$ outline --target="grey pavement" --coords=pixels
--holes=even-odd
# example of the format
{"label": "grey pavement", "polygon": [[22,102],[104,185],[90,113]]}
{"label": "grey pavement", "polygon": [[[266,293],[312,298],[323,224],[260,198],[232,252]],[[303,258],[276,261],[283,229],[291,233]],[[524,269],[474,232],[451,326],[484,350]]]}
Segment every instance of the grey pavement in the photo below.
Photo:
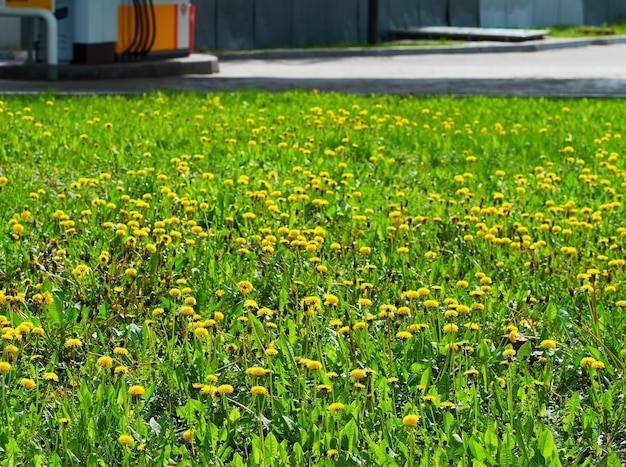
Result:
{"label": "grey pavement", "polygon": [[158,89],[209,91],[255,88],[276,91],[297,88],[359,93],[437,95],[543,96],[554,97],[578,96],[599,97],[626,97],[626,44],[617,41],[609,45],[591,45],[591,40],[579,47],[544,47],[534,51],[520,51],[512,47],[499,46],[498,53],[481,51],[480,45],[474,47],[473,52],[436,50],[426,53],[365,54],[345,53],[319,54],[309,51],[291,58],[257,58],[272,56],[266,52],[251,54],[231,54],[220,61],[218,74],[138,79],[87,81],[61,81],[57,82],[0,80],[0,93],[50,91],[68,93],[132,93]]}

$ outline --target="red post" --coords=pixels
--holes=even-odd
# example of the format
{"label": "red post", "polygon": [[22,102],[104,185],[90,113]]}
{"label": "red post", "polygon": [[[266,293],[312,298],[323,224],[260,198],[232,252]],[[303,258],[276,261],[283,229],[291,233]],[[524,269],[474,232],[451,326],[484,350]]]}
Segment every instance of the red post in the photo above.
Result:
{"label": "red post", "polygon": [[195,5],[191,4],[189,6],[189,53],[192,54],[193,52],[194,45],[195,25]]}

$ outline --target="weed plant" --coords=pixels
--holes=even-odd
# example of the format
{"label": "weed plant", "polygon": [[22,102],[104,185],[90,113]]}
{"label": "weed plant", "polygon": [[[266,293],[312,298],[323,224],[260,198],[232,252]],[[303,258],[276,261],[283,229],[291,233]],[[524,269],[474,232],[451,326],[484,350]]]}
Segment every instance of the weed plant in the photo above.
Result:
{"label": "weed plant", "polygon": [[298,465],[617,466],[626,460],[624,399],[626,220],[622,203],[626,185],[623,101],[352,96],[294,91],[285,93],[147,94],[140,96],[8,96],[0,99],[0,417],[0,465]]}

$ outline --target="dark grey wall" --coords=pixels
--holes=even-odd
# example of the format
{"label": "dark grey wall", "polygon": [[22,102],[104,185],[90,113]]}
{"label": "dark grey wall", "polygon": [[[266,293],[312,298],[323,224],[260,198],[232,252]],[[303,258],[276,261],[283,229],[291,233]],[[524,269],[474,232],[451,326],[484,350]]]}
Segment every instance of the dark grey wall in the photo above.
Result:
{"label": "dark grey wall", "polygon": [[[368,21],[368,0],[191,0],[196,6],[195,46],[199,48],[222,49],[236,49],[278,47],[293,47],[345,43],[358,44],[367,41]],[[390,30],[411,27],[443,25],[482,27],[523,27],[568,24],[584,24],[599,25],[613,22],[626,14],[626,0],[378,0],[378,23],[379,39],[386,40]]]}

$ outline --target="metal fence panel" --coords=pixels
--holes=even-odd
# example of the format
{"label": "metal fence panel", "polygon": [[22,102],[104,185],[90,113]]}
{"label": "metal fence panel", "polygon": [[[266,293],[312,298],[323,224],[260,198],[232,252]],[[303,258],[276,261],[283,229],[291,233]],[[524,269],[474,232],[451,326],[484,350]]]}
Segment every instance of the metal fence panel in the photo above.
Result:
{"label": "metal fence panel", "polygon": [[237,49],[254,48],[255,44],[254,39],[254,0],[216,0],[216,23],[217,47],[220,49]]}
{"label": "metal fence panel", "polygon": [[506,27],[506,13],[505,2],[502,0],[480,0],[479,17],[479,23],[480,27]]}
{"label": "metal fence panel", "polygon": [[285,47],[293,44],[293,24],[292,20],[293,16],[293,0],[256,0],[255,13],[255,47]]}
{"label": "metal fence panel", "polygon": [[368,40],[369,2],[369,0],[358,0],[357,7],[357,42],[364,42]]}
{"label": "metal fence panel", "polygon": [[479,27],[479,0],[449,0],[449,9],[448,13],[450,26],[475,27]]}
{"label": "metal fence panel", "polygon": [[535,0],[534,5],[534,18],[533,22],[535,26],[545,26],[554,25],[559,23],[559,6],[560,0]]}
{"label": "metal fence panel", "polygon": [[195,22],[194,45],[195,47],[200,49],[205,48],[216,48],[217,44],[216,27],[217,23],[216,8],[216,0],[194,0],[194,4],[196,8],[195,13]]}
{"label": "metal fence panel", "polygon": [[359,0],[335,0],[331,3],[330,1],[327,9],[328,13],[326,20],[327,28],[324,44],[341,43],[354,43],[358,42],[358,27],[357,23],[358,15],[358,6]]}
{"label": "metal fence panel", "polygon": [[559,20],[559,24],[564,25],[579,25],[583,24],[584,20],[583,7],[583,0],[561,0],[560,3]]}
{"label": "metal fence panel", "polygon": [[508,0],[506,11],[506,26],[510,27],[521,28],[533,26],[534,14],[534,4],[533,0]]}
{"label": "metal fence panel", "polygon": [[404,29],[410,27],[416,27],[420,25],[419,8],[419,0],[379,0],[379,25],[382,36],[386,38],[388,31],[394,29]]}
{"label": "metal fence panel", "polygon": [[328,6],[329,0],[307,1],[309,0],[293,0],[293,15],[292,19],[293,25],[293,34],[292,38],[294,46],[303,46],[324,44],[326,35],[327,28]]}
{"label": "metal fence panel", "polygon": [[[198,48],[237,48],[324,45],[342,42],[357,43],[366,41],[368,36],[368,0],[192,0],[196,7],[196,20],[195,43]],[[409,27],[443,25],[493,27],[519,27],[612,22],[626,14],[626,0],[378,0],[378,30],[380,39],[386,39],[390,29],[400,29]]]}
{"label": "metal fence panel", "polygon": [[619,20],[626,21],[626,0],[609,0],[608,17],[608,22],[612,23]]}
{"label": "metal fence panel", "polygon": [[601,25],[608,20],[608,0],[583,0],[583,18],[584,24],[593,25]]}
{"label": "metal fence panel", "polygon": [[[422,26],[451,26],[449,16],[450,0],[420,0],[419,5],[419,11],[420,21]],[[472,1],[467,1],[461,0],[456,3],[475,3]]]}
{"label": "metal fence panel", "polygon": [[608,0],[608,14],[607,23],[613,23],[619,20],[626,20],[626,0]]}

